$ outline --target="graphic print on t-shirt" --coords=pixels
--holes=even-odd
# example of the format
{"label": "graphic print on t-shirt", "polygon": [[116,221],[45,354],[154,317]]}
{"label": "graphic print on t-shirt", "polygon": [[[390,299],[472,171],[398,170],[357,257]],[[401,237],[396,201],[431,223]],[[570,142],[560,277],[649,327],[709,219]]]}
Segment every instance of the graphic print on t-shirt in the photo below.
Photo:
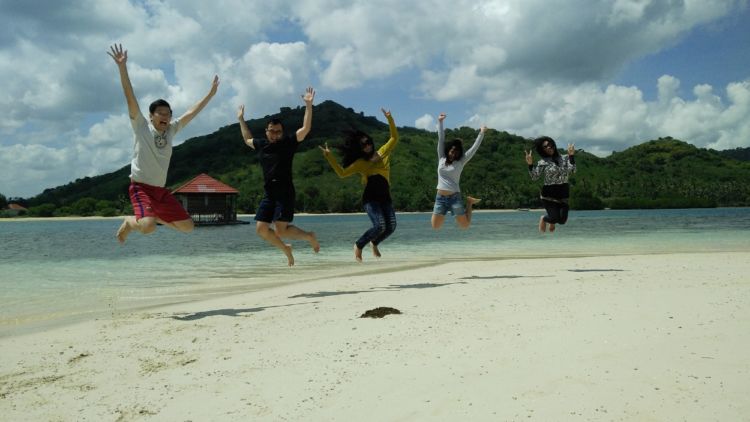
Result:
{"label": "graphic print on t-shirt", "polygon": [[154,142],[156,147],[160,149],[164,148],[167,144],[167,138],[166,134],[163,135],[155,132],[154,137]]}

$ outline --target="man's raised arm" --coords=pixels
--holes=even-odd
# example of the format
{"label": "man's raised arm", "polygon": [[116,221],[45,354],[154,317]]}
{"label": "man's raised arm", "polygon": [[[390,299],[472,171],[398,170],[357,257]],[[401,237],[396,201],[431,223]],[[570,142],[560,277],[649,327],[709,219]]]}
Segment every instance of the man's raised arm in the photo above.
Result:
{"label": "man's raised arm", "polygon": [[249,147],[255,149],[253,142],[253,136],[245,120],[244,115],[244,105],[240,105],[238,111],[237,117],[238,117],[240,127],[243,140]]}
{"label": "man's raised arm", "polygon": [[117,65],[119,70],[121,82],[128,106],[129,115],[131,120],[135,120],[140,113],[140,111],[131,83],[129,77],[126,64],[127,60],[127,50],[123,50],[122,45],[115,44],[110,47],[110,52],[106,53],[111,56]]}
{"label": "man's raised arm", "polygon": [[217,75],[215,75],[210,89],[208,93],[205,97],[195,104],[185,113],[179,118],[180,126],[184,127],[204,108],[215,94],[218,88],[219,83],[219,79]]}
{"label": "man's raised arm", "polygon": [[303,141],[311,129],[312,117],[312,104],[314,99],[315,93],[314,89],[312,87],[308,87],[305,93],[302,97],[306,107],[304,116],[303,121],[303,126],[297,130],[296,135],[298,143],[299,142]]}

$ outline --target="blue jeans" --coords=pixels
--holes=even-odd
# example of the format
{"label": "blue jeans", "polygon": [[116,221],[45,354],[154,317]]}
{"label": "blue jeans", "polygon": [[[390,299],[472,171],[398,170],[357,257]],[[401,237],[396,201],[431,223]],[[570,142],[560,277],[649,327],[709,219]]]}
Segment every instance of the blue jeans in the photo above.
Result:
{"label": "blue jeans", "polygon": [[357,248],[362,249],[370,242],[377,245],[394,232],[396,228],[396,216],[391,203],[373,202],[364,202],[364,208],[372,222],[373,226],[362,235],[356,242]]}

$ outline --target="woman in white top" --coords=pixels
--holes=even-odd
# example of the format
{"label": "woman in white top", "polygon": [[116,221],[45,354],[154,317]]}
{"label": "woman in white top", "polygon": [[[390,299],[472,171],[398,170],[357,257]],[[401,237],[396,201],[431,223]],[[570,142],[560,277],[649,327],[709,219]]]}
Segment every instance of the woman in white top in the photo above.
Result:
{"label": "woman in white top", "polygon": [[481,200],[467,195],[467,208],[464,207],[460,192],[459,182],[461,173],[465,165],[474,155],[480,146],[487,128],[482,126],[476,140],[464,155],[462,139],[454,139],[446,144],[443,122],[446,116],[444,112],[438,116],[438,143],[437,150],[439,159],[438,168],[438,179],[437,192],[431,222],[433,229],[438,229],[443,225],[445,216],[449,210],[455,217],[456,223],[460,228],[465,229],[469,227],[471,223],[472,206]]}

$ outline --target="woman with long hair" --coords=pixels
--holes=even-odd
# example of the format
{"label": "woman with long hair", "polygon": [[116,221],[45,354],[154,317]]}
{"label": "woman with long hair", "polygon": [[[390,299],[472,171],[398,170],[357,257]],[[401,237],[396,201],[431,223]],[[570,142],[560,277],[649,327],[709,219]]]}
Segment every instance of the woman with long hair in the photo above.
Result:
{"label": "woman with long hair", "polygon": [[344,178],[357,173],[361,175],[361,181],[364,186],[362,200],[364,209],[372,222],[372,227],[363,233],[354,245],[355,260],[362,262],[362,250],[369,243],[376,258],[381,256],[378,245],[395,231],[396,225],[396,218],[390,193],[390,156],[398,141],[398,133],[390,111],[381,109],[388,122],[390,131],[390,140],[375,152],[373,139],[368,134],[354,129],[344,132],[344,143],[336,147],[343,154],[342,167],[331,153],[326,142],[325,147],[320,147],[326,159],[339,177]]}
{"label": "woman with long hair", "polygon": [[575,149],[573,144],[567,144],[567,156],[561,156],[553,139],[547,136],[543,136],[534,140],[534,147],[541,158],[537,164],[533,165],[532,150],[525,151],[529,173],[532,180],[536,180],[540,177],[544,176],[544,184],[542,188],[540,198],[546,210],[546,214],[541,217],[539,223],[539,232],[546,232],[548,223],[550,232],[554,232],[557,224],[565,224],[568,218],[569,204],[569,185],[568,181],[570,174],[574,173],[576,169],[574,156]]}
{"label": "woman with long hair", "polygon": [[443,123],[446,116],[444,112],[439,114],[438,121],[438,144],[437,148],[438,158],[438,180],[436,197],[431,222],[433,229],[439,229],[442,225],[449,210],[454,216],[459,228],[466,229],[471,225],[472,207],[477,203],[481,200],[467,195],[467,204],[465,208],[461,196],[459,184],[461,173],[465,165],[474,155],[480,146],[487,128],[483,125],[474,143],[464,154],[462,139],[455,138],[446,144]]}

